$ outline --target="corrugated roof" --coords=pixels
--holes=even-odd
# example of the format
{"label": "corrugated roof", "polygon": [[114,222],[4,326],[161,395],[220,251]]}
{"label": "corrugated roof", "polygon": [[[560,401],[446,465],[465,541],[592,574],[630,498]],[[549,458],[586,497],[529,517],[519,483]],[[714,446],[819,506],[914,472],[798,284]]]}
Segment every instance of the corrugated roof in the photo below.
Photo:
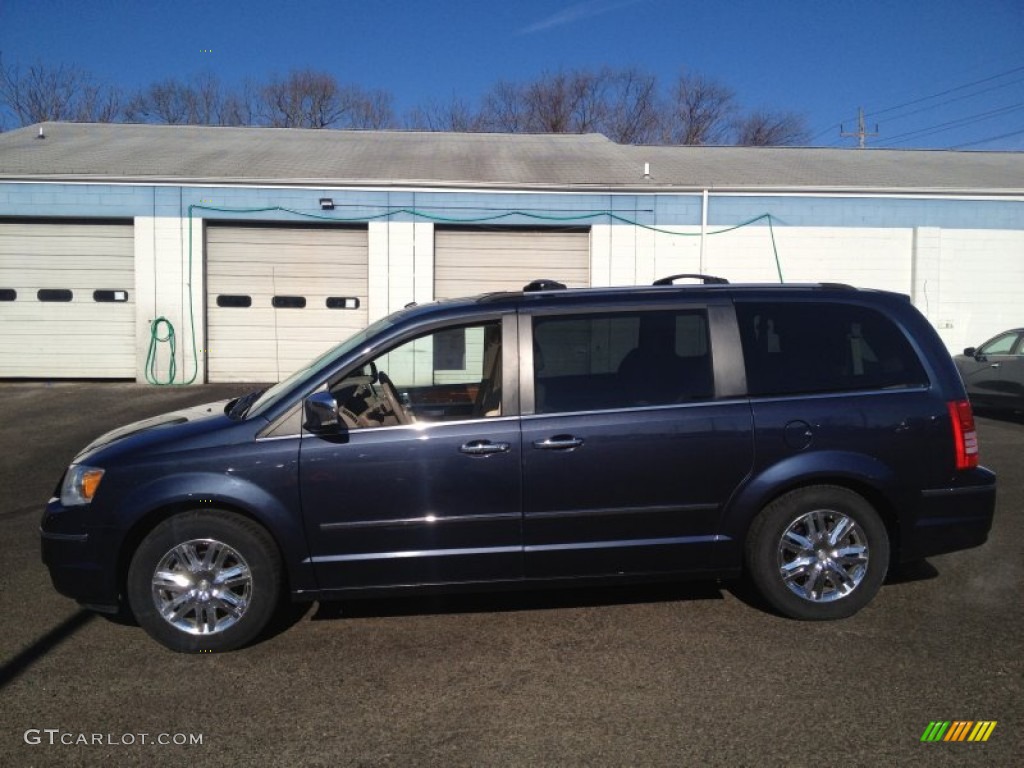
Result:
{"label": "corrugated roof", "polygon": [[[1024,195],[1024,153],[923,150],[662,146],[623,146],[600,135],[543,135],[288,129],[115,124],[45,123],[0,134],[0,180],[119,181],[190,183],[311,184],[319,186],[388,186],[627,191],[857,191]],[[645,179],[644,166],[649,163],[650,177]]]}

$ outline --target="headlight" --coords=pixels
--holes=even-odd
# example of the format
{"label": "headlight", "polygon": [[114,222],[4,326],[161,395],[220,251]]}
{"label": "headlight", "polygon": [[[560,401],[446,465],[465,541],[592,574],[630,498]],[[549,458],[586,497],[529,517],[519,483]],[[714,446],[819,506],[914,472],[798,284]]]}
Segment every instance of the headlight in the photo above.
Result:
{"label": "headlight", "polygon": [[73,506],[87,504],[91,502],[97,491],[105,470],[99,468],[72,464],[66,474],[62,485],[60,499],[62,506]]}

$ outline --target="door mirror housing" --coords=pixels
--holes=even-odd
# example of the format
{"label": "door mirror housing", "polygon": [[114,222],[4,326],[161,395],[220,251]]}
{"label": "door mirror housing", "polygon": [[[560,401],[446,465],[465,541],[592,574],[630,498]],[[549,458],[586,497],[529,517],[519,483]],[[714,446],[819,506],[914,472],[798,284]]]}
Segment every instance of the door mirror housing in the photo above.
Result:
{"label": "door mirror housing", "polygon": [[964,349],[963,354],[968,357],[975,357],[977,350],[975,347],[969,347]]}
{"label": "door mirror housing", "polygon": [[340,428],[340,422],[337,401],[331,393],[324,391],[314,393],[306,398],[303,403],[303,429],[316,434],[333,434],[338,432]]}

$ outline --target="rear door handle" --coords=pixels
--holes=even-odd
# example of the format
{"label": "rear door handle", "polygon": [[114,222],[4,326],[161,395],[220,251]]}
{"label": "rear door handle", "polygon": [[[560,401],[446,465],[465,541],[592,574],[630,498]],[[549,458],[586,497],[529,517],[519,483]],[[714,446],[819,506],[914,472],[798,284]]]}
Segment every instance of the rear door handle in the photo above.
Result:
{"label": "rear door handle", "polygon": [[545,450],[570,450],[582,446],[584,442],[582,438],[566,435],[560,435],[545,439],[532,442],[533,448]]}
{"label": "rear door handle", "polygon": [[510,450],[510,444],[506,442],[499,442],[495,443],[485,440],[475,440],[462,445],[459,450],[465,454],[478,456],[506,452]]}

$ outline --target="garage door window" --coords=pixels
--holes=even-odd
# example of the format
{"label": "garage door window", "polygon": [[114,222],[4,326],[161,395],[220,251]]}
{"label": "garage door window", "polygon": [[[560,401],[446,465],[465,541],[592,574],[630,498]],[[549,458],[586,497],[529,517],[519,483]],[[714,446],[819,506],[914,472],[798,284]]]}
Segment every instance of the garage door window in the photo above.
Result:
{"label": "garage door window", "polygon": [[37,294],[38,300],[42,302],[68,302],[72,301],[73,297],[72,291],[67,289],[40,289]]}
{"label": "garage door window", "polygon": [[15,301],[17,297],[17,292],[13,289],[0,289],[0,301]]}
{"label": "garage door window", "polygon": [[245,295],[218,295],[216,301],[218,307],[227,308],[246,308],[251,307],[252,303],[251,296]]}
{"label": "garage door window", "polygon": [[359,309],[360,305],[360,301],[358,297],[337,297],[334,296],[326,298],[326,309],[353,310]]}
{"label": "garage door window", "polygon": [[127,291],[119,290],[97,290],[92,293],[94,301],[102,303],[114,303],[125,302],[129,299]]}

